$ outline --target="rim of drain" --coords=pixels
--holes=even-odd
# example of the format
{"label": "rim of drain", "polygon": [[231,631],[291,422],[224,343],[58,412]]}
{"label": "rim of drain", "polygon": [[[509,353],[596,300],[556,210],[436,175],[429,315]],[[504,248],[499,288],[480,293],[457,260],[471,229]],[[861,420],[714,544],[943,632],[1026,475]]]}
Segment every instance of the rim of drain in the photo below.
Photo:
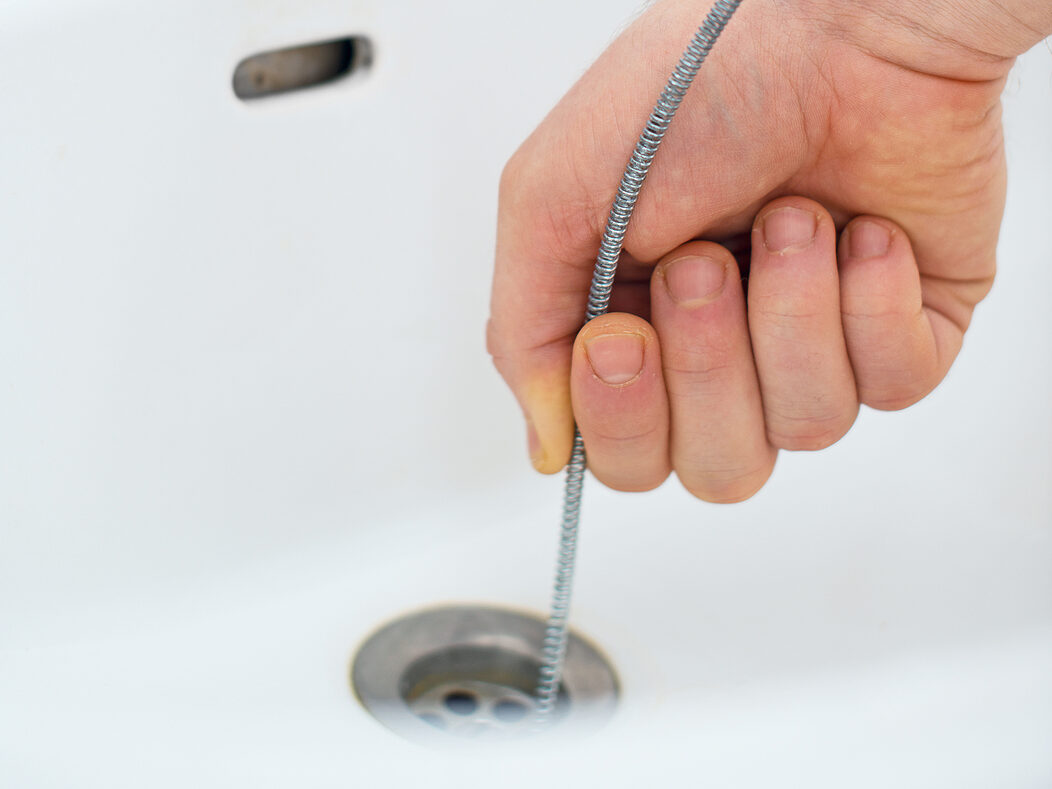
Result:
{"label": "rim of drain", "polygon": [[[429,609],[403,616],[381,627],[361,644],[351,666],[351,681],[354,692],[367,711],[394,732],[412,739],[459,738],[497,740],[537,733],[533,726],[534,692],[543,658],[544,619],[520,612],[484,606],[455,605]],[[559,697],[549,729],[592,731],[613,715],[619,694],[619,681],[607,658],[594,645],[571,632]]]}

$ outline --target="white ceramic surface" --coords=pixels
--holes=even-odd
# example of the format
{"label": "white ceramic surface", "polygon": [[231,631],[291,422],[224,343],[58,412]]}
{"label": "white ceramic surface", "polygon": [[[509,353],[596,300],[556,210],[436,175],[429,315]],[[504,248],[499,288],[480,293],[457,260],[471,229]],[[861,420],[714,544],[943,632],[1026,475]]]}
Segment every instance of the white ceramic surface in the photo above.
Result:
{"label": "white ceramic surface", "polygon": [[[624,681],[623,707],[607,730],[570,748],[447,753],[409,745],[375,724],[352,699],[346,677],[353,648],[374,626],[404,611],[446,599],[491,602],[542,610],[547,603],[561,482],[528,472],[518,414],[483,352],[498,172],[510,152],[634,11],[632,1],[507,3],[352,0],[9,0],[0,7],[0,787],[116,787],[579,786],[887,787],[1035,789],[1052,786],[1052,481],[1052,54],[1041,46],[1020,61],[1005,99],[1011,180],[998,283],[976,318],[957,366],[935,395],[903,414],[863,413],[851,435],[825,453],[784,455],[768,488],[747,504],[721,508],[693,501],[673,480],[656,493],[632,496],[587,486],[575,623],[608,651]],[[247,106],[233,98],[229,77],[240,58],[265,49],[355,33],[373,37],[378,60],[368,77]]]}

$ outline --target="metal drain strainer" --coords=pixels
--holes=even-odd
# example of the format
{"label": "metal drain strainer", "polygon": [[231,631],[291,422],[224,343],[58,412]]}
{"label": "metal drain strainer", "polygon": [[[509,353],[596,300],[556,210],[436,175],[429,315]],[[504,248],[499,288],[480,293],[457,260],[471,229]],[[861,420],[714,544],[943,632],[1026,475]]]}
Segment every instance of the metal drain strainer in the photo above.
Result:
{"label": "metal drain strainer", "polygon": [[[544,621],[521,613],[486,607],[456,606],[428,610],[403,617],[382,627],[362,644],[352,664],[352,685],[360,701],[373,716],[398,734],[415,739],[430,739],[444,735],[492,739],[502,739],[533,733],[534,693],[541,664]],[[561,728],[592,730],[612,715],[618,698],[618,681],[606,658],[593,646],[575,634],[570,637],[559,697],[550,723]]]}

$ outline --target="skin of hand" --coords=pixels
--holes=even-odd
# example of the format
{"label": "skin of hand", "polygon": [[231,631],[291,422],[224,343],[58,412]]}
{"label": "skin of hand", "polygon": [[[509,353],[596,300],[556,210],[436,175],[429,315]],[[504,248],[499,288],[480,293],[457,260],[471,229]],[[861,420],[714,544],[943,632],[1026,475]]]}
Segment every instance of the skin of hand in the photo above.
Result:
{"label": "skin of hand", "polygon": [[576,418],[595,477],[617,490],[651,490],[674,470],[690,493],[712,502],[736,502],[752,496],[769,478],[778,450],[818,450],[843,437],[863,404],[885,411],[904,408],[924,397],[943,378],[959,351],[974,308],[991,287],[1005,194],[1005,165],[999,98],[1014,57],[1052,31],[1051,4],[1019,0],[1008,14],[997,2],[918,2],[913,19],[908,5],[820,0],[745,0],[699,73],[655,161],[630,225],[610,312],[580,329],[596,251],[623,168],[660,90],[709,5],[697,0],[667,0],[648,9],[596,62],[507,163],[501,182],[495,274],[487,338],[490,354],[525,412],[531,460],[541,472],[555,473],[568,461]]}

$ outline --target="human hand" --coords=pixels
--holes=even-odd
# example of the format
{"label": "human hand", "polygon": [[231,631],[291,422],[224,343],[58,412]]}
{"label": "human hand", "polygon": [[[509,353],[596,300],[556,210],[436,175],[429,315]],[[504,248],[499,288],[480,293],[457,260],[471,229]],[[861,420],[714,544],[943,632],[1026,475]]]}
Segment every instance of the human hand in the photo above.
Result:
{"label": "human hand", "polygon": [[721,38],[679,111],[642,193],[627,239],[610,313],[580,327],[598,241],[624,165],[671,67],[708,7],[697,0],[669,0],[650,9],[603,55],[511,159],[503,175],[489,349],[526,414],[534,465],[549,474],[566,465],[576,415],[596,478],[619,490],[655,488],[674,469],[687,489],[705,500],[730,502],[748,498],[765,484],[779,449],[823,449],[851,427],[861,402],[880,409],[900,409],[922,398],[943,378],[958,352],[972,312],[992,284],[1005,178],[999,96],[1013,56],[1026,49],[1052,21],[1030,0],[1017,3],[1033,24],[1018,25],[1020,13],[998,26],[918,6],[921,23],[887,12],[878,3],[861,6],[828,0],[747,0]]}

